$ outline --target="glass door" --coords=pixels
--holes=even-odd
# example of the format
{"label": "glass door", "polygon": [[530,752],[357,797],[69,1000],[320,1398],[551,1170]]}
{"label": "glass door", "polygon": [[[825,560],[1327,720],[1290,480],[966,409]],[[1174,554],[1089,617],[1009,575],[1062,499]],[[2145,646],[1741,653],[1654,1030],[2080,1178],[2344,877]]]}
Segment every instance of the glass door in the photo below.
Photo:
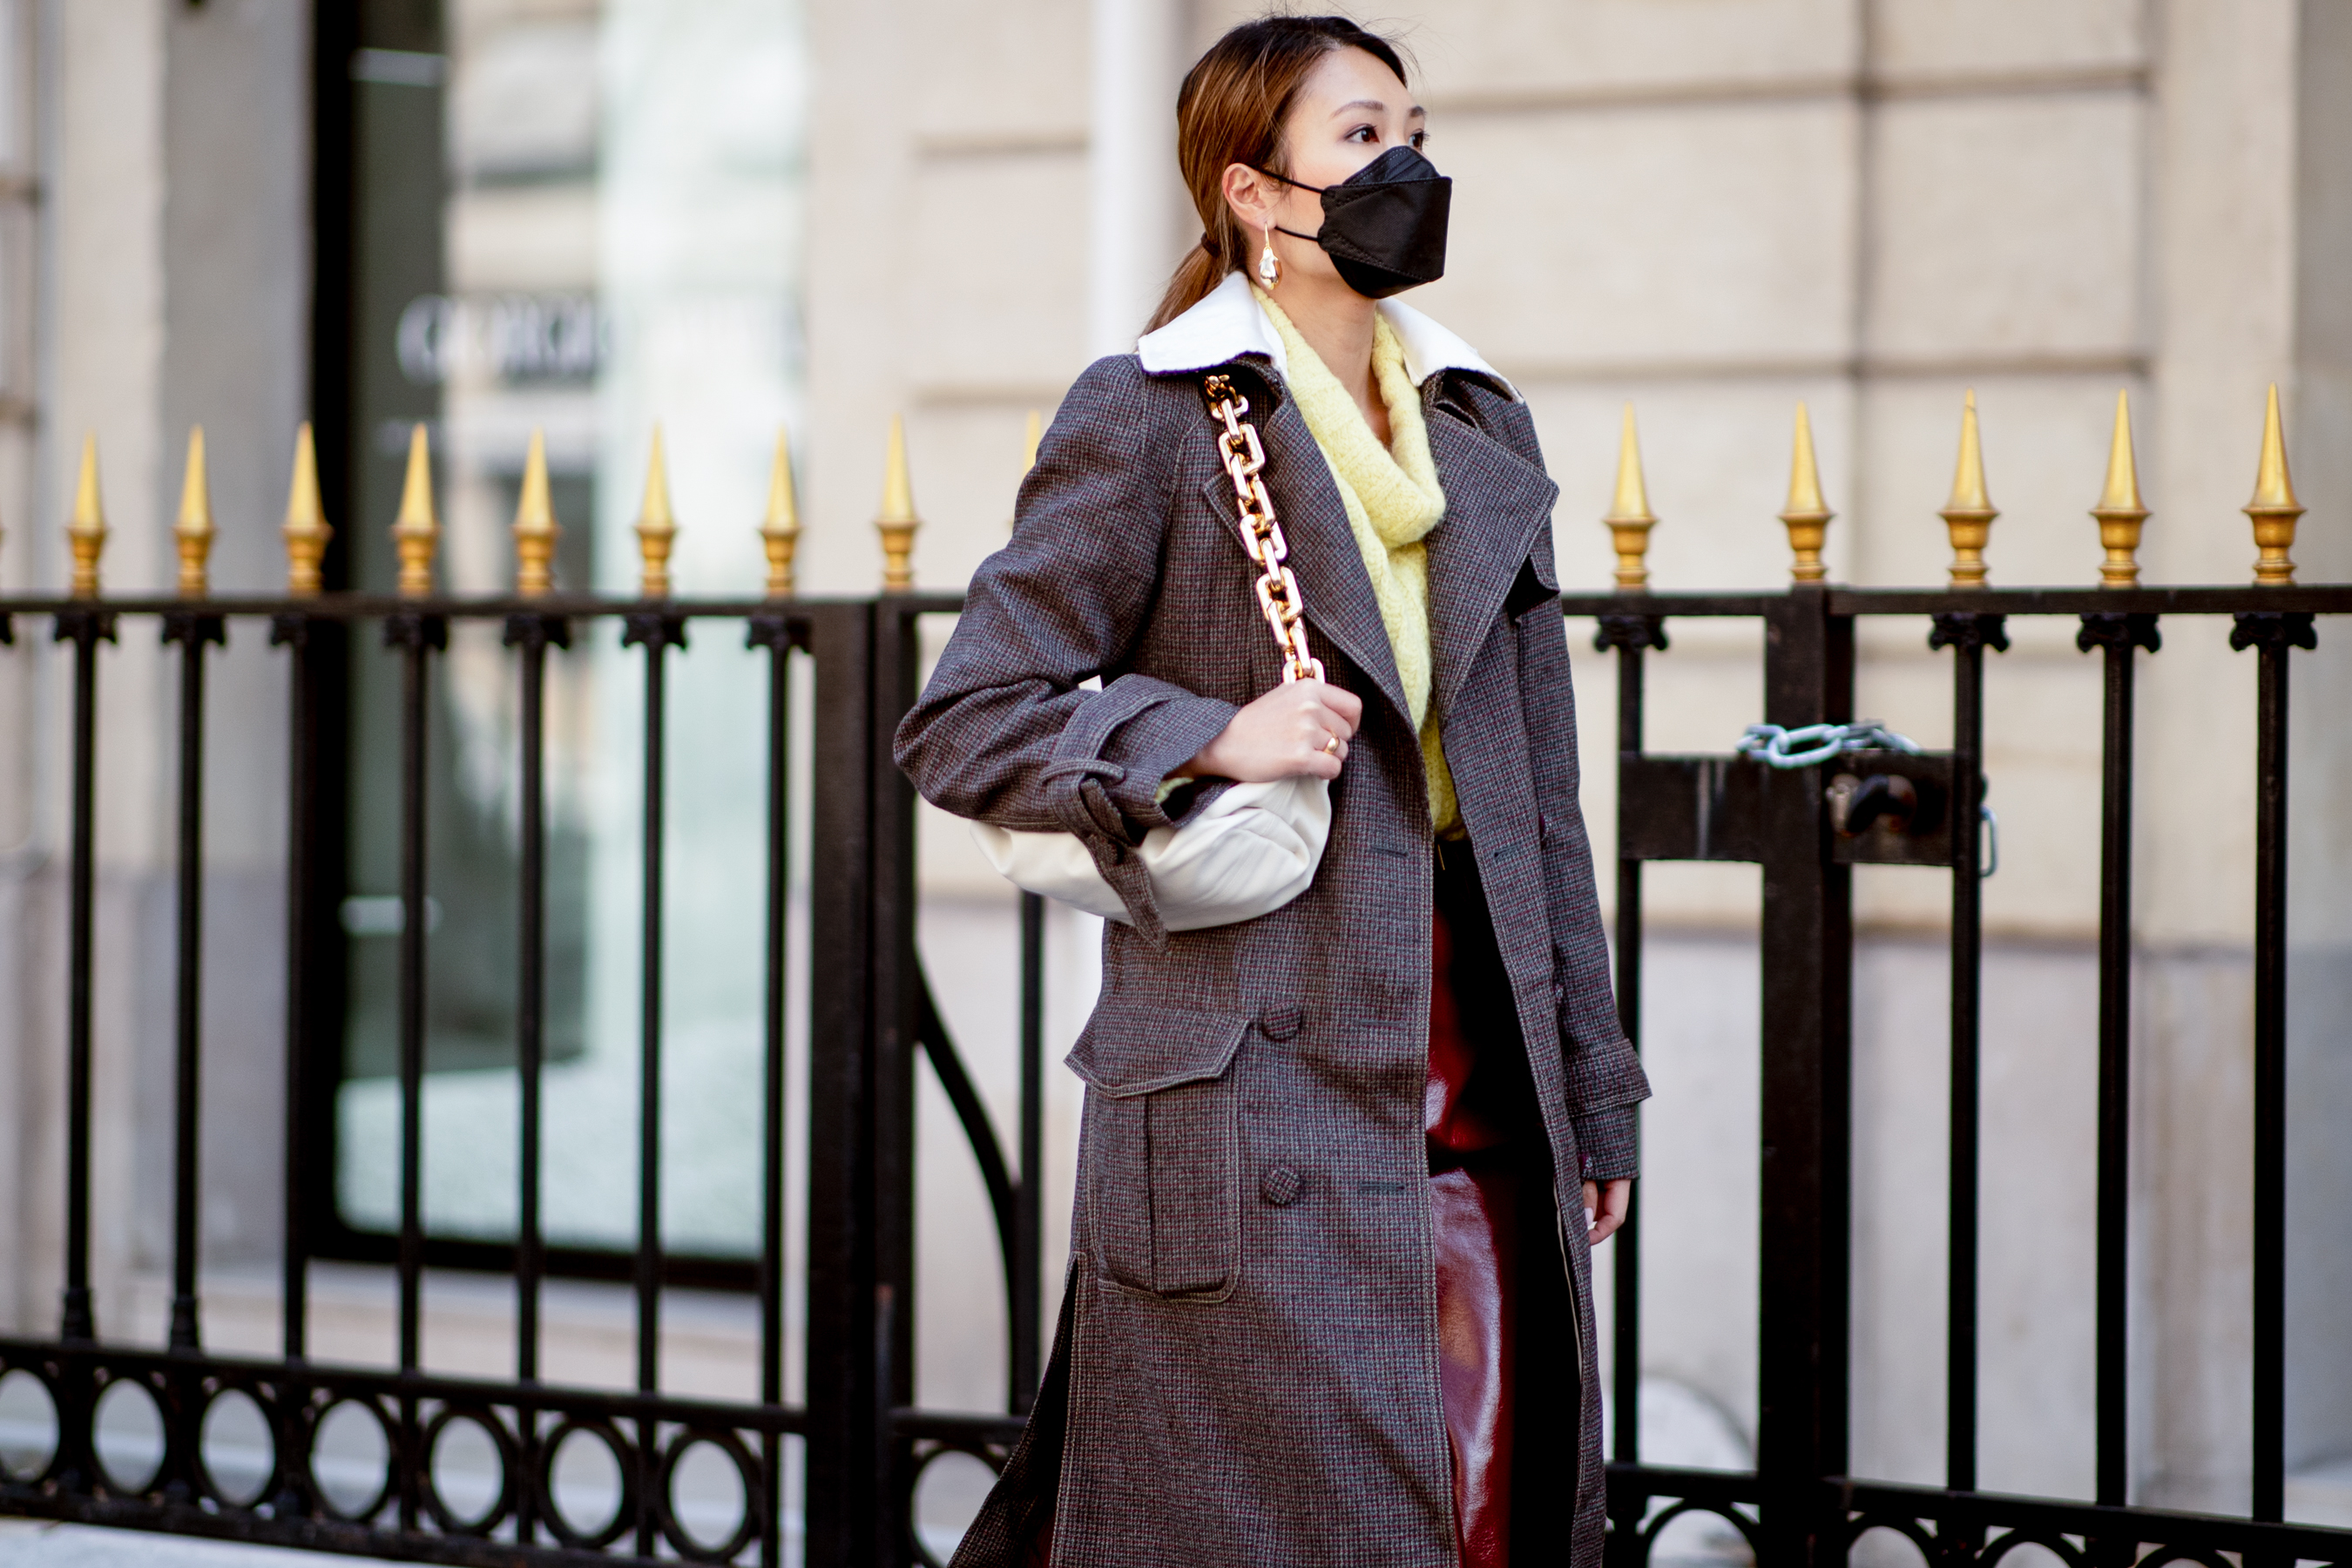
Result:
{"label": "glass door", "polygon": [[[530,437],[543,434],[559,523],[558,589],[635,595],[637,516],[657,422],[679,526],[672,568],[678,595],[753,595],[762,579],[757,527],[776,432],[795,420],[802,381],[803,46],[798,0],[364,0],[352,56],[347,587],[388,593],[397,572],[390,537],[413,427],[429,432],[441,521],[440,590],[471,595],[511,591],[513,513]],[[688,1255],[746,1258],[756,1248],[761,994],[764,666],[710,623],[671,658],[664,1089],[664,1244]],[[615,623],[581,624],[550,664],[547,711],[549,980],[543,1215],[551,1245],[625,1249],[635,1243],[643,650],[621,648]],[[505,1240],[516,1226],[516,676],[497,621],[457,621],[436,668],[430,725],[428,1004],[424,1179],[425,1226],[433,1237]],[[368,629],[349,648],[343,1045],[334,1110],[336,1215],[352,1232],[381,1235],[397,1226],[398,665]]]}

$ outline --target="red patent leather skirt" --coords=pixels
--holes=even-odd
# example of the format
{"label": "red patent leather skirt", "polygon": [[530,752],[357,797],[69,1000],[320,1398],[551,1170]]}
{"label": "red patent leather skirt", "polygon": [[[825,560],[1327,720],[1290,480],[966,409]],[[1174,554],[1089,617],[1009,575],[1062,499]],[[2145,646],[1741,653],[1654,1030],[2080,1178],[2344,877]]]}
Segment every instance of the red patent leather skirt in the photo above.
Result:
{"label": "red patent leather skirt", "polygon": [[1442,1399],[1449,1440],[1457,1539],[1464,1568],[1507,1568],[1510,1557],[1519,1179],[1510,1162],[1512,1105],[1498,1103],[1507,1065],[1479,1058],[1496,1057],[1489,1015],[1503,973],[1465,845],[1442,845],[1433,927],[1433,982],[1424,1117],[1438,1302]]}

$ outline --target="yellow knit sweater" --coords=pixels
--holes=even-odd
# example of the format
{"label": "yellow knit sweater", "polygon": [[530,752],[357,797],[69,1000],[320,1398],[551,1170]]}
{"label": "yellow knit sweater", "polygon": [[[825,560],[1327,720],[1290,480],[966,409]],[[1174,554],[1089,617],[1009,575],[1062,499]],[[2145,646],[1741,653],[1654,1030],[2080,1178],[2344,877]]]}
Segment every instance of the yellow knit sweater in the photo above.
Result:
{"label": "yellow knit sweater", "polygon": [[1402,345],[1386,321],[1376,316],[1371,366],[1390,422],[1392,440],[1383,448],[1350,395],[1268,294],[1253,291],[1286,346],[1289,390],[1329,468],[1378,603],[1423,753],[1433,829],[1444,837],[1459,834],[1460,813],[1430,698],[1433,679],[1426,535],[1442,519],[1446,502],[1432,458],[1418,392],[1405,369]]}

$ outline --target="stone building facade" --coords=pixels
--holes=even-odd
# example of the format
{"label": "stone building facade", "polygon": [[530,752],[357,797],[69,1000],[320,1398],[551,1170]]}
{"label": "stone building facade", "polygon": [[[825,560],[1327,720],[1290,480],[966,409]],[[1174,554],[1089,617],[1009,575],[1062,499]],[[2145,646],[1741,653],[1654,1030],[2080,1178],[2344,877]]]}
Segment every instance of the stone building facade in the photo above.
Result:
{"label": "stone building facade", "polygon": [[[1622,405],[1641,420],[1662,588],[1773,588],[1787,580],[1780,505],[1793,405],[1810,405],[1832,506],[1832,574],[1869,585],[1939,583],[1948,552],[1939,520],[1965,389],[1982,410],[1996,584],[2089,584],[2113,399],[2129,392],[2148,505],[2144,581],[2238,584],[2252,575],[2245,519],[2266,384],[2285,398],[2308,582],[2352,576],[2352,15],[2335,0],[1459,0],[1373,13],[1417,58],[1437,163],[1458,182],[1451,273],[1416,301],[1475,343],[1528,395],[1559,482],[1561,580],[1607,585],[1606,508]],[[917,581],[950,589],[1003,537],[1029,411],[1046,413],[1091,355],[1124,348],[1197,226],[1171,174],[1168,105],[1183,64],[1244,8],[1213,0],[871,0],[796,12],[806,93],[797,258],[803,347],[788,404],[802,468],[806,589],[870,589],[885,426],[904,414],[920,510]],[[63,585],[62,521],[83,431],[99,433],[110,518],[109,584],[162,591],[185,426],[208,429],[224,587],[264,591],[280,580],[274,531],[294,426],[310,405],[312,27],[299,0],[7,0],[0,35],[0,593]],[[2135,1136],[2134,1486],[2137,1501],[2242,1508],[2247,1453],[2253,668],[2217,627],[2179,620],[2141,675]],[[1989,674],[1988,761],[2003,865],[1986,887],[1983,1480],[2004,1491],[2089,1492],[2099,678],[2057,623],[2019,625]],[[1646,1369],[1717,1413],[1734,1448],[1754,1426],[1756,876],[1745,867],[1665,867],[1651,874]],[[1945,873],[1876,868],[1857,878],[1855,1468],[1921,1481],[1941,1473]],[[2352,644],[2326,625],[2295,672],[2290,1513],[2352,1519],[2352,1161],[2339,1134],[2352,1092]],[[167,1239],[171,711],[160,655],[129,642],[104,660],[98,1193],[100,1303],[152,1303]],[[227,1293],[276,1244],[275,1105],[283,676],[246,637],[215,678],[206,1243]],[[62,666],[24,623],[0,667],[0,1321],[44,1325],[56,1300],[60,1166]],[[926,1401],[985,1408],[1003,1394],[986,1210],[940,1099],[926,1098],[921,1376]],[[925,946],[935,985],[1005,1125],[1013,1110],[1008,900],[949,821],[925,816]],[[1759,712],[1758,633],[1685,625],[1651,668],[1651,746],[1719,752]],[[1881,623],[1864,637],[1861,708],[1930,746],[1949,736],[1949,677],[1918,624]],[[1609,656],[1583,657],[1588,819],[1604,843],[1613,816]],[[1089,933],[1056,919],[1053,1026],[1066,1039],[1086,1005]],[[452,4],[482,27],[660,11],[582,0]],[[453,229],[452,267],[526,253],[553,230],[519,219],[512,234]],[[694,592],[757,580],[750,543],[712,550]],[[1074,1147],[1076,1082],[1056,1080],[1055,1154]],[[598,455],[642,437],[592,423]]]}

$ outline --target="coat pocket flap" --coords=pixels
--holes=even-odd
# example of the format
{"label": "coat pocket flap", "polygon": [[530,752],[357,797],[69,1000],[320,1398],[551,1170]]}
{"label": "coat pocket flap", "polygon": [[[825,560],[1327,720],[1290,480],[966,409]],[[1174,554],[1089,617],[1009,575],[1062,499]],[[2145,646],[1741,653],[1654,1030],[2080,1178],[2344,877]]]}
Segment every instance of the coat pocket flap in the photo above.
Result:
{"label": "coat pocket flap", "polygon": [[1106,1001],[1098,1005],[1065,1063],[1093,1089],[1116,1100],[1145,1094],[1183,1084],[1222,1077],[1229,1068],[1249,1025],[1249,1016]]}

